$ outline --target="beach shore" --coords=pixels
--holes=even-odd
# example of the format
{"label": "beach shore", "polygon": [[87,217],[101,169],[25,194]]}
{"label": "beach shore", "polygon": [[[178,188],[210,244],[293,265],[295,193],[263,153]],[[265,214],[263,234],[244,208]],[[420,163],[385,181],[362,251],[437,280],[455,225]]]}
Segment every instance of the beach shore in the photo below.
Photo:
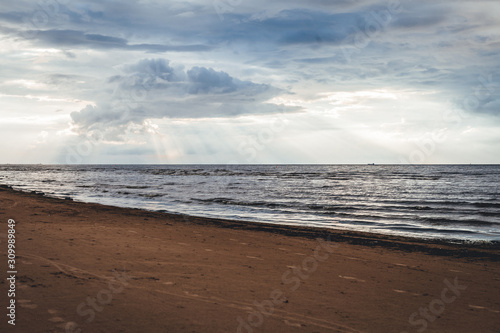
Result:
{"label": "beach shore", "polygon": [[[500,249],[498,245],[458,244],[363,233],[221,220],[175,215],[50,198],[35,194],[18,192],[3,186],[0,191],[2,274],[0,305],[4,312],[0,326],[2,332],[500,332]],[[15,230],[15,274],[7,274],[9,218]],[[9,301],[15,299],[15,326],[8,323]],[[15,275],[15,297],[9,297],[10,275]]]}

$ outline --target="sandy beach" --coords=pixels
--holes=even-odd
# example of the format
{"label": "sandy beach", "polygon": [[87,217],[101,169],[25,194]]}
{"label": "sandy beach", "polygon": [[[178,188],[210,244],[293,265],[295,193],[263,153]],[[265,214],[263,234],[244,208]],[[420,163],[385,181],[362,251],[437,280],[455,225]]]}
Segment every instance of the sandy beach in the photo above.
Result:
{"label": "sandy beach", "polygon": [[[182,216],[48,198],[37,194],[17,192],[3,186],[0,191],[2,274],[0,305],[4,312],[0,326],[2,332],[500,332],[500,252],[498,246],[445,243],[363,233],[240,222]],[[10,219],[14,220],[16,265],[15,297],[9,297],[7,237]],[[15,326],[9,324],[8,307],[11,299],[15,299]]]}

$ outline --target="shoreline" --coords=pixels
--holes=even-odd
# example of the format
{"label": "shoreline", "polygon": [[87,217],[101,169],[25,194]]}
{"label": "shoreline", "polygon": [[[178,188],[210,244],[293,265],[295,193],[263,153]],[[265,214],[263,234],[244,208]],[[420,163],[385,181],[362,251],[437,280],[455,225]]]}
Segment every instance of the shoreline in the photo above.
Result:
{"label": "shoreline", "polygon": [[[495,198],[494,180],[499,170],[495,167],[482,167],[474,171],[456,167],[434,166],[428,170],[400,167],[384,167],[376,171],[369,167],[316,166],[296,167],[285,165],[281,168],[265,166],[251,166],[237,165],[225,168],[216,165],[202,166],[191,165],[173,166],[129,165],[125,166],[103,165],[64,165],[40,167],[28,166],[5,168],[4,182],[21,191],[44,191],[46,195],[61,198],[68,196],[83,202],[96,202],[116,206],[154,210],[161,212],[186,214],[209,218],[221,218],[266,223],[280,222],[284,224],[348,230],[424,239],[463,240],[473,242],[500,242],[500,231],[496,215],[500,214]],[[470,174],[472,185],[467,188],[459,179]],[[75,184],[72,174],[77,171],[86,175]],[[252,188],[256,196],[246,197],[245,188]],[[271,184],[273,189],[269,194],[265,187]],[[118,175],[128,181],[122,182],[114,177]],[[338,192],[343,185],[349,187]],[[304,192],[297,188],[309,188]],[[456,196],[462,192],[470,194]]]}
{"label": "shoreline", "polygon": [[[498,246],[490,244],[457,244],[349,231],[275,225],[177,215],[53,198],[12,190],[2,186],[0,190],[1,235],[7,233],[7,220],[16,220],[16,329],[23,332],[203,332],[417,332],[425,328],[425,332],[497,332],[500,327],[500,263]],[[8,284],[2,277],[0,305],[6,312]],[[0,329],[7,332],[11,328],[4,313]],[[6,239],[1,237],[3,260],[7,260]]]}
{"label": "shoreline", "polygon": [[[157,217],[163,217],[171,219],[176,222],[203,225],[209,225],[224,228],[270,232],[295,237],[303,237],[311,239],[333,237],[336,242],[346,242],[351,244],[371,246],[379,246],[406,251],[418,251],[436,255],[480,258],[482,256],[489,257],[500,261],[500,241],[474,241],[459,239],[435,238],[423,238],[404,236],[340,229],[269,223],[198,216],[177,213],[163,212],[137,208],[123,207],[90,202],[76,201],[69,197],[63,198],[48,196],[42,192],[17,190],[8,185],[0,185],[0,191],[11,191],[25,195],[52,200],[88,205],[95,205],[99,207],[133,211],[142,214],[153,214]],[[499,251],[498,253],[489,251]]]}

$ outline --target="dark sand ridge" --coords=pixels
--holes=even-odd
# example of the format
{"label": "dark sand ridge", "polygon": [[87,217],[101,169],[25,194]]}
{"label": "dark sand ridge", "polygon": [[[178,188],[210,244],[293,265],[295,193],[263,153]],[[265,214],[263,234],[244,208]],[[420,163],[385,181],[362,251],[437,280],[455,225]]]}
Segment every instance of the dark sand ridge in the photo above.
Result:
{"label": "dark sand ridge", "polygon": [[[0,332],[142,332],[238,332],[339,332],[500,332],[500,249],[499,245],[453,244],[355,232],[293,227],[181,216],[55,199],[33,194],[18,192],[0,187],[0,216],[3,226],[0,235],[3,263],[0,304],[4,312]],[[16,288],[16,327],[7,324],[7,219],[16,220],[17,283]]]}

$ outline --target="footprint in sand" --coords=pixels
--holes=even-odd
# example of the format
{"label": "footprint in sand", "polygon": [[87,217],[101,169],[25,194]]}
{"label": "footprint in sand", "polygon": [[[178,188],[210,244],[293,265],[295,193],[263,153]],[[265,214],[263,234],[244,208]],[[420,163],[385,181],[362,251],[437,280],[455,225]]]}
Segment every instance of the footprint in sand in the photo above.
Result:
{"label": "footprint in sand", "polygon": [[37,308],[38,306],[37,304],[33,304],[31,300],[21,299],[16,302],[18,302],[20,307],[24,308],[33,309]]}
{"label": "footprint in sand", "polygon": [[13,208],[17,206],[18,204],[18,202],[10,199],[2,199],[4,200],[0,200],[0,203],[1,201],[3,207],[7,209],[8,208]]}
{"label": "footprint in sand", "polygon": [[245,256],[248,258],[259,260],[263,261],[264,259],[253,256]]}
{"label": "footprint in sand", "polygon": [[197,294],[191,293],[188,291],[184,291],[185,294],[189,296],[195,297],[199,297],[199,295]]}
{"label": "footprint in sand", "polygon": [[60,317],[52,317],[48,319],[48,321],[56,323],[59,323],[64,322],[64,319]]}
{"label": "footprint in sand", "polygon": [[293,323],[287,320],[284,320],[284,323],[289,326],[296,327],[302,327],[302,325],[298,323]]}
{"label": "footprint in sand", "polygon": [[420,296],[420,294],[416,293],[412,293],[407,291],[394,289],[393,291],[399,293],[408,293],[414,296]]}
{"label": "footprint in sand", "polygon": [[359,282],[367,282],[364,280],[353,277],[345,276],[338,275],[339,277],[344,279],[351,280]]}
{"label": "footprint in sand", "polygon": [[500,313],[500,311],[490,309],[486,307],[482,306],[473,305],[469,304],[468,306],[471,308],[476,309],[487,310],[491,312],[498,313]]}

